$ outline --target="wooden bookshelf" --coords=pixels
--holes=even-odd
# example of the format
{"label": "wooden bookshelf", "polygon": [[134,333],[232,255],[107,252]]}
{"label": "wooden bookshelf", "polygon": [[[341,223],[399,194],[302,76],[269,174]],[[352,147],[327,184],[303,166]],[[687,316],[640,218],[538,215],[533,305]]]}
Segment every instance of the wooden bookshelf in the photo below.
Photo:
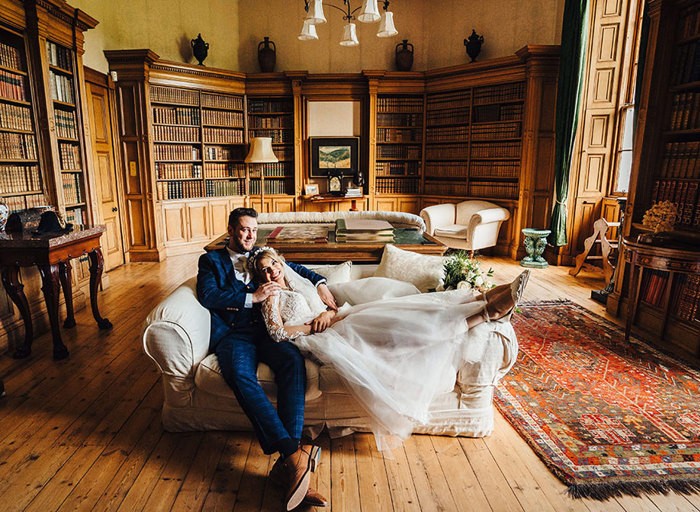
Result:
{"label": "wooden bookshelf", "polygon": [[46,204],[45,187],[45,179],[38,158],[35,116],[32,102],[25,48],[25,42],[22,34],[0,26],[0,197],[8,206],[11,212]]}
{"label": "wooden bookshelf", "polygon": [[215,94],[198,90],[153,85],[149,88],[153,130],[153,149],[157,199],[163,201],[210,197],[241,196],[245,194],[244,108],[242,95]]}
{"label": "wooden bookshelf", "polygon": [[[637,127],[633,160],[626,220],[623,233],[627,240],[633,241],[645,231],[641,223],[645,212],[654,204],[664,201],[675,203],[677,210],[672,245],[667,245],[680,253],[696,253],[700,240],[700,96],[700,4],[685,0],[656,0],[649,3],[650,31],[639,108],[644,114]],[[632,319],[635,329],[651,334],[662,343],[700,357],[700,276],[694,267],[683,267],[683,273],[678,273],[679,265],[658,268],[658,259],[637,258],[636,268],[642,269],[638,293],[632,297],[629,290],[634,277],[630,275],[631,255],[622,254],[618,271],[622,277],[617,279],[615,289],[608,299],[608,312],[629,316],[630,304],[639,304]],[[638,252],[646,250],[643,243],[630,242],[630,246]],[[654,243],[661,251],[668,246],[661,243]]]}
{"label": "wooden bookshelf", "polygon": [[424,95],[378,95],[377,100],[376,137],[375,192],[376,196],[402,194],[421,194],[422,160],[424,124]]}
{"label": "wooden bookshelf", "polygon": [[264,186],[264,195],[294,195],[295,187],[294,180],[295,176],[294,167],[295,154],[294,145],[294,106],[292,98],[274,97],[259,97],[249,96],[247,102],[248,129],[249,139],[253,137],[271,137],[273,150],[279,162],[260,165],[261,169],[264,174],[264,180],[260,180],[260,169],[252,169],[249,184],[249,195],[254,196],[261,196],[261,186]]}

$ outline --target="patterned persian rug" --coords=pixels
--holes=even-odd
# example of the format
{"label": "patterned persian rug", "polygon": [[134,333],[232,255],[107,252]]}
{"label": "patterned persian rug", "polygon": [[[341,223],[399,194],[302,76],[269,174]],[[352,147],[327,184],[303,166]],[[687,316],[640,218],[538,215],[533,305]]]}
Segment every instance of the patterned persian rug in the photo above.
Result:
{"label": "patterned persian rug", "polygon": [[631,344],[625,342],[623,329],[569,301],[524,303],[511,319],[521,346],[515,367],[501,380],[496,393],[496,404],[500,411],[552,471],[569,486],[570,496],[603,499],[624,494],[637,495],[642,492],[666,492],[672,489],[685,493],[700,492],[700,372],[634,338]]}

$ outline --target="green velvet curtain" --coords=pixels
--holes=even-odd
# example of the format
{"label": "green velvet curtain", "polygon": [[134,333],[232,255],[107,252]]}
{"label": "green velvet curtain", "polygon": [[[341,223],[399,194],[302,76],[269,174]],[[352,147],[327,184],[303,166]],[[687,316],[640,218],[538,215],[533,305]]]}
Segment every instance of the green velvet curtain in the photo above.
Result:
{"label": "green velvet curtain", "polygon": [[562,246],[567,244],[566,226],[567,222],[567,210],[566,203],[568,195],[570,169],[576,131],[583,78],[588,31],[588,0],[565,0],[560,63],[557,94],[556,117],[555,178],[556,200],[552,215],[550,243],[555,246]]}

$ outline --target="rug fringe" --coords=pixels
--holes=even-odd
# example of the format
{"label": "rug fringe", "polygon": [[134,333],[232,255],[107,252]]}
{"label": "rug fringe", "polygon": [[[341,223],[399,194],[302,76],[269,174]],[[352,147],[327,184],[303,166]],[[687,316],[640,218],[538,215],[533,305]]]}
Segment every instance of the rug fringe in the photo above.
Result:
{"label": "rug fringe", "polygon": [[568,485],[568,495],[573,498],[589,498],[604,501],[614,497],[620,497],[624,495],[629,495],[638,497],[642,494],[667,494],[671,491],[687,495],[700,492],[700,480],[691,480],[676,479],[672,480],[663,480],[628,482],[584,483],[577,483]]}

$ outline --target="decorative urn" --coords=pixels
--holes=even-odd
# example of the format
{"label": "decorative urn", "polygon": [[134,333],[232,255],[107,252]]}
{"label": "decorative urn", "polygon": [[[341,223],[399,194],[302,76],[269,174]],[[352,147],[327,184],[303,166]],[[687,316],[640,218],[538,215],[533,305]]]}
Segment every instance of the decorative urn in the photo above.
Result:
{"label": "decorative urn", "polygon": [[468,39],[464,39],[464,44],[466,48],[466,52],[471,59],[471,63],[475,61],[481,50],[482,45],[484,41],[483,35],[479,35],[478,36],[474,29]]}
{"label": "decorative urn", "polygon": [[413,63],[413,57],[414,49],[412,44],[408,43],[408,39],[404,39],[401,43],[397,44],[395,50],[395,57],[397,70],[402,71],[410,71]]}
{"label": "decorative urn", "polygon": [[197,38],[191,40],[192,50],[193,48],[193,54],[199,65],[203,65],[203,62],[206,58],[208,54],[209,44],[203,40],[200,33]]}
{"label": "decorative urn", "polygon": [[275,69],[275,63],[277,59],[277,49],[274,41],[270,41],[269,37],[265,36],[263,40],[258,43],[258,64],[260,64],[260,70],[264,73],[272,73]]}

